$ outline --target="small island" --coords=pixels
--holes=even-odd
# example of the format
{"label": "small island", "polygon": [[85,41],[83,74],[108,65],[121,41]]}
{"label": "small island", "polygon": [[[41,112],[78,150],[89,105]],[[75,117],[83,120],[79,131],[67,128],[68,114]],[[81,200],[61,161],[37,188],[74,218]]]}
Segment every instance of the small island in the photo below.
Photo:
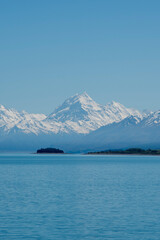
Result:
{"label": "small island", "polygon": [[108,155],[160,155],[160,151],[159,149],[157,150],[148,149],[146,150],[139,148],[128,148],[130,149],[122,150],[109,150],[103,151],[93,152],[89,152],[86,154],[93,154]]}
{"label": "small island", "polygon": [[42,148],[37,150],[37,154],[64,154],[64,151],[59,149],[53,148]]}

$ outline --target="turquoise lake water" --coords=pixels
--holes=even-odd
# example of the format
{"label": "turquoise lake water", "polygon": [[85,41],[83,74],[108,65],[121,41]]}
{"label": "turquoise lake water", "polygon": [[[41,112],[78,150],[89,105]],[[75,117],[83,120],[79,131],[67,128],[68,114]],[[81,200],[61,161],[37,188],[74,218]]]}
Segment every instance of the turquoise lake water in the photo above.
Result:
{"label": "turquoise lake water", "polygon": [[160,240],[160,157],[154,156],[91,156],[69,155],[0,155],[0,240],[24,240],[22,239],[63,240],[96,240],[106,239],[121,240]]}

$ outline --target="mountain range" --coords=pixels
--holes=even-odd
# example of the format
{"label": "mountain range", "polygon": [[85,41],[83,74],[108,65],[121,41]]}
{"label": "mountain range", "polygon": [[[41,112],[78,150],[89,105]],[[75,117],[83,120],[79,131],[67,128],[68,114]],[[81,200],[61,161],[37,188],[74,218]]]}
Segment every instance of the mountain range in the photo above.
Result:
{"label": "mountain range", "polygon": [[128,108],[117,102],[113,101],[103,106],[97,103],[86,93],[81,94],[77,94],[69,98],[60,106],[55,109],[52,113],[47,116],[44,114],[31,114],[24,111],[20,112],[13,109],[8,109],[1,105],[0,106],[0,150],[9,151],[16,151],[35,150],[35,148],[49,146],[60,147],[69,152],[73,151],[101,150],[111,148],[123,148],[131,146],[155,147],[160,146],[160,111],[152,112],[141,112],[132,108]]}

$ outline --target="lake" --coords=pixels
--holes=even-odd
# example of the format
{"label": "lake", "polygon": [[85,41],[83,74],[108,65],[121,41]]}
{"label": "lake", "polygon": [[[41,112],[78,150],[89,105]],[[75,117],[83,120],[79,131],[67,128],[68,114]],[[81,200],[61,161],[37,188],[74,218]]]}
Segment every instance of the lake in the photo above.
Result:
{"label": "lake", "polygon": [[111,156],[59,155],[39,155],[9,154],[7,155],[0,155],[0,240],[20,240],[24,239],[49,240],[87,240],[100,240],[107,239],[120,240],[160,240],[160,156]]}

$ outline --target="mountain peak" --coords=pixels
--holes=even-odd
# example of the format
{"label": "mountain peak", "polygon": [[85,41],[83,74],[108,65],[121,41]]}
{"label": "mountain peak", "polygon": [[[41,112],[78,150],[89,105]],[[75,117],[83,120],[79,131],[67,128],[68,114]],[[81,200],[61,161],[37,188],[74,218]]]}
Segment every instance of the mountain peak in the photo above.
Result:
{"label": "mountain peak", "polygon": [[138,111],[127,108],[121,104],[117,102],[113,101],[105,106],[101,105],[97,103],[85,92],[81,93],[83,94],[77,94],[71,97],[64,101],[62,105],[55,109],[55,111],[48,116],[46,120],[46,121],[53,122],[57,122],[64,125],[70,130],[73,129],[73,131],[81,133],[87,133],[100,127],[114,122],[118,122],[129,116],[134,115],[138,116],[141,115]]}
{"label": "mountain peak", "polygon": [[111,102],[107,104],[107,106],[114,107],[119,107],[117,108],[121,107],[125,107],[123,105],[118,102],[114,101],[111,101]]}
{"label": "mountain peak", "polygon": [[111,101],[111,103],[109,104],[116,105],[121,103],[115,101]]}
{"label": "mountain peak", "polygon": [[67,103],[71,102],[72,104],[79,101],[79,102],[84,103],[87,101],[93,101],[93,99],[85,92],[81,93],[83,94],[78,94],[78,93],[68,98],[64,103],[66,102]]}
{"label": "mountain peak", "polygon": [[74,110],[75,110],[76,107],[76,110],[80,109],[84,109],[93,108],[94,110],[98,110],[100,109],[100,105],[95,102],[85,91],[84,93],[80,94],[76,94],[72,96],[65,100],[63,104],[60,106],[56,108],[54,112],[61,111],[62,109],[65,110],[69,110],[67,109]]}
{"label": "mountain peak", "polygon": [[85,90],[83,93],[79,94],[78,93],[76,94],[80,97],[86,97],[89,98],[87,97],[91,98],[90,97]]}
{"label": "mountain peak", "polygon": [[56,108],[54,112],[49,115],[47,119],[52,120],[64,122],[69,121],[76,122],[81,121],[88,118],[89,114],[94,113],[94,115],[96,111],[100,111],[102,110],[100,105],[95,102],[86,92],[85,92],[81,94],[77,94],[71,97],[64,101],[64,103],[60,106]]}

